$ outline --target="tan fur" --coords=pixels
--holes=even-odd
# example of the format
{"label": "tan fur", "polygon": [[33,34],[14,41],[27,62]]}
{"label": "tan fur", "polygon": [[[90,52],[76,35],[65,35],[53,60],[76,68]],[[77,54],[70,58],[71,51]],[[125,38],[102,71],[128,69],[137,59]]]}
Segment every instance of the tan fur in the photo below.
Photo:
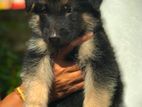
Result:
{"label": "tan fur", "polygon": [[[85,70],[86,76],[85,74],[85,79],[84,94],[85,94],[84,107],[109,107],[109,106],[111,103],[111,99],[112,95],[107,86],[107,88],[102,87],[97,84],[97,82],[95,82],[95,74],[94,74],[90,65],[87,65],[86,69]],[[95,48],[94,39],[94,38],[91,39],[83,43],[80,48],[79,53],[79,59],[80,59],[82,64],[86,63],[86,61],[88,58],[92,58],[95,57],[94,54],[97,48]]]}
{"label": "tan fur", "polygon": [[53,78],[53,75],[50,63],[49,61],[50,61],[48,56],[45,56],[45,57],[41,59],[40,63],[38,65],[35,69],[36,71],[34,76],[27,78],[24,82],[25,89],[27,90],[25,94],[26,95],[26,99],[25,106],[28,107],[46,107],[49,100],[48,97]]}
{"label": "tan fur", "polygon": [[29,25],[33,31],[35,33],[39,35],[42,35],[41,31],[39,27],[40,21],[39,22],[40,19],[38,15],[33,15],[30,21],[29,20]]}
{"label": "tan fur", "polygon": [[29,40],[29,42],[28,47],[29,45],[28,49],[31,50],[35,49],[39,52],[43,52],[46,51],[47,47],[47,45],[43,39],[41,38],[33,38]]}
{"label": "tan fur", "polygon": [[90,65],[87,65],[87,67],[85,71],[86,71],[85,82],[85,91],[84,89],[85,94],[84,107],[109,107],[111,103],[111,99],[112,95],[107,88],[99,87],[98,84],[93,80],[95,80],[94,78],[94,74],[91,72],[93,72]]}
{"label": "tan fur", "polygon": [[70,0],[60,0],[63,5],[67,4]]}
{"label": "tan fur", "polygon": [[82,63],[83,62],[87,59],[89,58],[93,58],[94,56],[93,52],[96,51],[93,49],[97,49],[93,47],[95,47],[93,39],[95,38],[93,37],[89,40],[88,40],[81,45],[79,51],[79,57],[77,58],[81,59]]}
{"label": "tan fur", "polygon": [[95,26],[94,18],[90,15],[86,13],[85,13],[81,15],[83,16],[82,17],[84,21],[84,27],[87,28],[88,31],[93,30],[96,25]]}

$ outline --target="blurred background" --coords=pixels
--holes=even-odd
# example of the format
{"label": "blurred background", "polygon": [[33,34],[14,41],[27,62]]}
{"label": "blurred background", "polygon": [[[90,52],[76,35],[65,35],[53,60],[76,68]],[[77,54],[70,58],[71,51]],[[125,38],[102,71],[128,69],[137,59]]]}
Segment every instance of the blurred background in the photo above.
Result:
{"label": "blurred background", "polygon": [[[142,0],[103,0],[102,7],[101,5],[102,18],[104,22],[104,26],[114,49],[116,53],[116,56],[118,60],[120,68],[122,72],[123,82],[124,80],[125,91],[124,100],[126,107],[142,107],[142,91],[141,93],[142,87],[142,12]],[[20,84],[19,71],[20,73],[23,56],[26,46],[25,47],[25,42],[27,41],[31,34],[30,30],[28,26],[28,21],[29,17],[25,11],[24,12],[25,5],[24,0],[0,0],[0,97],[2,98]]]}
{"label": "blurred background", "polygon": [[124,107],[142,107],[142,59],[142,0],[103,0],[103,3],[101,9],[102,15],[104,22],[104,26],[111,41],[112,45],[114,48],[119,64],[119,66],[121,70],[123,75],[122,74],[124,85],[124,101],[126,106]]}
{"label": "blurred background", "polygon": [[28,17],[29,17],[25,11],[24,12],[25,5],[24,0],[0,0],[0,97],[2,98],[7,94],[10,92],[20,84],[19,72],[21,69],[22,60],[24,55],[23,54],[26,47],[25,46],[25,42],[29,37],[30,33],[28,25]]}

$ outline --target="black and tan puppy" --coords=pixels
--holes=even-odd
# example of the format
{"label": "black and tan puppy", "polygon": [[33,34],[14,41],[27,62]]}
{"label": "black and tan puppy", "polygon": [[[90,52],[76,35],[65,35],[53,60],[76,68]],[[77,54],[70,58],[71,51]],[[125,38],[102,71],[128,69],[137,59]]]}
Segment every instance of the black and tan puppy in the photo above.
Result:
{"label": "black and tan puppy", "polygon": [[[24,85],[26,89],[25,94],[26,96],[25,107],[78,107],[122,107],[122,85],[120,77],[120,73],[113,51],[109,42],[106,34],[102,26],[100,11],[99,10],[102,0],[27,0],[27,11],[33,12],[34,14],[30,22],[30,26],[32,29],[33,34],[29,42],[27,51],[26,56],[24,62],[23,71],[21,75]],[[68,55],[67,59],[76,61],[76,62],[80,67],[85,74],[85,83],[84,90],[75,93],[59,101],[49,104],[50,99],[49,98],[50,90],[52,86],[53,77],[54,77],[52,70],[52,62],[51,55],[56,54],[60,48],[64,46],[68,43],[86,33],[87,32],[93,32],[94,37],[84,43],[75,49]]]}

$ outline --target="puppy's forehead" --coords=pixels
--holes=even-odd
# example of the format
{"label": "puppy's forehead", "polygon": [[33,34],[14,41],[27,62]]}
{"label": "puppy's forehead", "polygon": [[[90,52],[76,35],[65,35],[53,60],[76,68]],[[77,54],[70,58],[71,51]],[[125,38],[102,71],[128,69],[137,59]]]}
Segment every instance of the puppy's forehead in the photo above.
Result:
{"label": "puppy's forehead", "polygon": [[61,5],[64,5],[69,3],[73,0],[46,0],[44,1],[48,4],[53,3],[57,3]]}

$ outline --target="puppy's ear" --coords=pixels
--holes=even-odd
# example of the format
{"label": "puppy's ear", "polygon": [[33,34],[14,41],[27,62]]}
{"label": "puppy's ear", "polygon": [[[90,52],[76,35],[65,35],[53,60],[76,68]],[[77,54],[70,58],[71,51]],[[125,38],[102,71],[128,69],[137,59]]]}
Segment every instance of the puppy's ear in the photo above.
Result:
{"label": "puppy's ear", "polygon": [[95,10],[99,11],[100,9],[101,4],[103,0],[88,0],[92,5]]}
{"label": "puppy's ear", "polygon": [[31,12],[32,8],[32,7],[34,4],[35,3],[34,0],[25,0],[26,7],[26,11],[29,12]]}

